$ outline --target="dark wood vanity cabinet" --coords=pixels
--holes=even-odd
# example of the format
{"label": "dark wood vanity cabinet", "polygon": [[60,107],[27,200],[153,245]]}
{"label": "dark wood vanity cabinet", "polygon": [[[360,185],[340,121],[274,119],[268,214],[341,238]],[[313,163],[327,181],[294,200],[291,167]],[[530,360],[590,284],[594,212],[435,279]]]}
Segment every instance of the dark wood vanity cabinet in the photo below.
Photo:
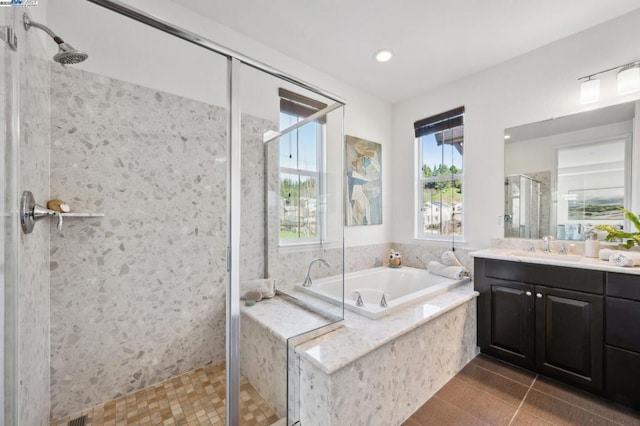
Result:
{"label": "dark wood vanity cabinet", "polygon": [[606,313],[605,340],[605,394],[610,398],[640,410],[640,276],[614,273],[607,273],[607,279],[605,309]]}
{"label": "dark wood vanity cabinet", "polygon": [[602,390],[603,378],[603,355],[602,351],[603,339],[603,296],[542,286],[535,286],[536,298],[535,322],[536,326],[535,342],[536,350],[536,369],[542,374],[598,391]]}
{"label": "dark wood vanity cabinet", "polygon": [[[559,267],[477,258],[475,262],[475,288],[480,294],[478,301],[478,343],[482,352],[572,384],[595,391],[601,391],[603,387],[603,309],[604,273]],[[588,291],[576,291],[583,288]]]}
{"label": "dark wood vanity cabinet", "polygon": [[479,307],[479,322],[483,322],[483,326],[478,328],[479,345],[484,352],[521,366],[531,369],[535,368],[535,352],[534,339],[535,327],[534,320],[535,300],[533,296],[534,286],[522,283],[491,278],[487,277],[485,281],[486,290],[485,297],[478,301],[488,303],[483,309]]}

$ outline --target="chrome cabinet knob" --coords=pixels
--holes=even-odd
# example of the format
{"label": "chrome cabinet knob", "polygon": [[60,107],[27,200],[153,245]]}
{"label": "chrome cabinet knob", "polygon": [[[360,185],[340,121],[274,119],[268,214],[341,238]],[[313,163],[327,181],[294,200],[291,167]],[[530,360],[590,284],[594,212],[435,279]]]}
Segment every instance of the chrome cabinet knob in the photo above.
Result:
{"label": "chrome cabinet knob", "polygon": [[544,296],[540,293],[537,293],[536,296],[537,298],[541,298]]}
{"label": "chrome cabinet knob", "polygon": [[526,296],[532,296],[532,292],[530,291],[526,291]]}

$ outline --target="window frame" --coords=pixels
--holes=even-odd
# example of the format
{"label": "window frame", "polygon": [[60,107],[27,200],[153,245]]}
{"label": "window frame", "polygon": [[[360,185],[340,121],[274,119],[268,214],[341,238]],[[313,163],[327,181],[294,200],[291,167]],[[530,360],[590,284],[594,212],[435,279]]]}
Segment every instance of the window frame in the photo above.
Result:
{"label": "window frame", "polygon": [[[325,204],[322,199],[325,192],[326,184],[325,162],[326,138],[326,120],[319,120],[313,122],[316,126],[316,171],[294,167],[282,167],[280,163],[280,155],[278,159],[278,242],[279,247],[289,247],[305,245],[317,245],[326,239],[326,228],[327,218]],[[282,218],[281,214],[283,207],[282,203],[281,184],[283,174],[316,178],[317,183],[316,188],[316,237],[294,238],[282,238],[281,234]],[[283,114],[292,117],[296,117],[296,122],[306,118],[306,116],[287,111],[281,109],[279,117]],[[299,132],[300,128],[291,131],[295,132],[297,159],[299,151]],[[300,214],[298,214],[298,229],[300,229]]]}
{"label": "window frame", "polygon": [[[425,163],[424,159],[423,138],[433,134],[452,132],[454,128],[462,126],[464,145],[464,106],[431,117],[416,121],[414,125],[415,132],[414,145],[415,170],[414,181],[415,185],[414,192],[414,239],[424,241],[465,243],[465,200],[466,196],[465,189],[466,185],[465,178],[466,161],[464,152],[461,153],[462,161],[462,173],[451,175],[424,177],[422,168]],[[424,195],[424,184],[438,182],[449,182],[453,180],[461,180],[462,191],[461,229],[459,234],[445,234],[425,232],[425,221],[424,214],[425,208],[423,199]],[[449,126],[445,122],[453,117],[462,117],[461,124],[452,119],[453,125]],[[439,221],[442,225],[442,212],[439,211]],[[452,215],[455,210],[455,205],[451,205]],[[442,151],[448,145],[442,143]],[[432,130],[425,131],[426,127]]]}

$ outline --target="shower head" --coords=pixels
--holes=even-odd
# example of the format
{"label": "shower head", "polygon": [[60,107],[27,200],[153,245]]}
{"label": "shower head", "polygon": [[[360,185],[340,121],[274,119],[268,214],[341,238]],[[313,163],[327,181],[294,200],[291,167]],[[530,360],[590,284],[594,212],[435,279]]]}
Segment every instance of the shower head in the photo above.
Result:
{"label": "shower head", "polygon": [[23,21],[25,30],[29,30],[32,27],[39,28],[48,34],[58,45],[58,53],[53,58],[55,61],[64,65],[81,63],[88,58],[88,54],[73,48],[70,44],[66,43],[52,31],[44,25],[31,21],[26,12],[23,16]]}
{"label": "shower head", "polygon": [[53,57],[54,61],[55,61],[64,65],[75,64],[82,62],[88,58],[88,54],[84,52],[77,50],[67,43],[63,42],[58,44],[59,52]]}

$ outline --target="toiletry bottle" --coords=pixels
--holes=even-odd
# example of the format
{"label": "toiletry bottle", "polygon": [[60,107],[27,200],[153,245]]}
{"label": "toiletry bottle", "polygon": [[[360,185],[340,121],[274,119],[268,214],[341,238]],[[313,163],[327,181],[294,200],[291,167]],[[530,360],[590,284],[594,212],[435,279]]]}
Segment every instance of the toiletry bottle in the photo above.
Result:
{"label": "toiletry bottle", "polygon": [[588,238],[585,242],[585,257],[598,258],[599,256],[600,243],[597,238],[597,233],[593,232],[588,234]]}

